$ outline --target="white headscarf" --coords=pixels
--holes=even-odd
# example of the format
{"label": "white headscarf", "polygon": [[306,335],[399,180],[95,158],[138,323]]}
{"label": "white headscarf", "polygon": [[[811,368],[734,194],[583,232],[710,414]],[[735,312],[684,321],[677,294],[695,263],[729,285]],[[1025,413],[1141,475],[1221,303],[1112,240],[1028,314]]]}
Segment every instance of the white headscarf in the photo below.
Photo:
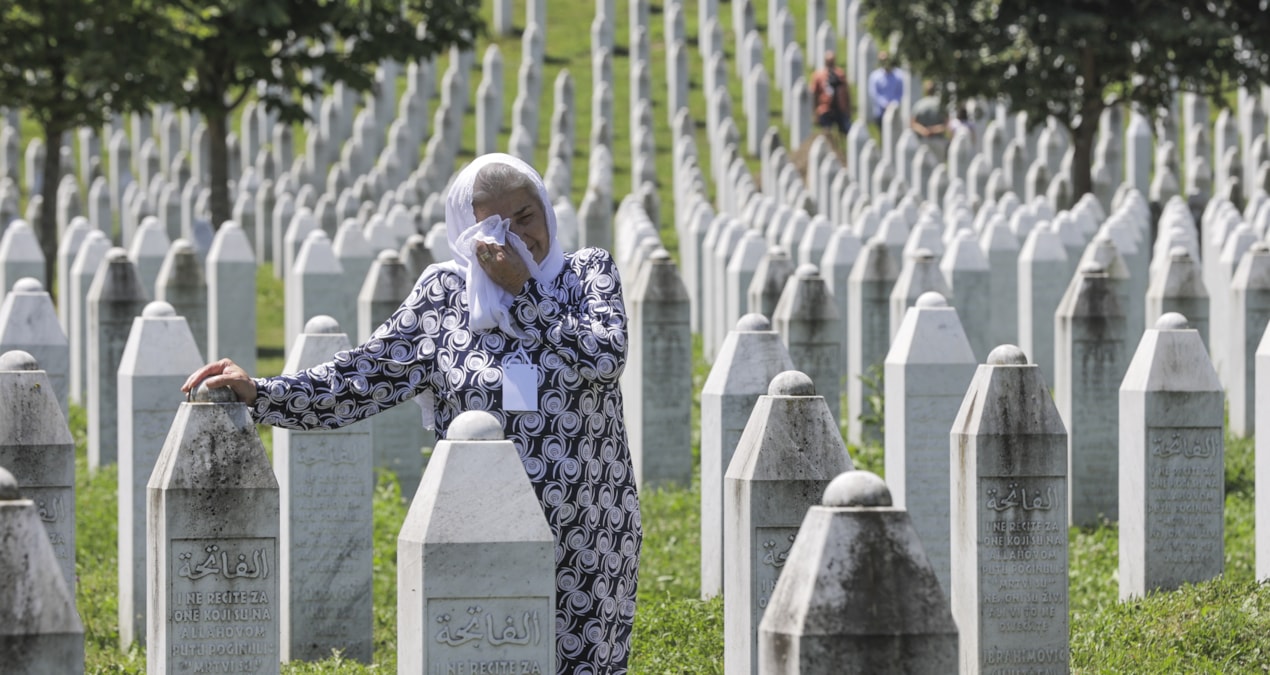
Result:
{"label": "white headscarf", "polygon": [[[563,252],[557,237],[556,216],[543,181],[537,171],[520,159],[504,153],[490,153],[476,158],[456,176],[449,189],[446,202],[447,236],[453,259],[441,265],[465,278],[469,303],[469,326],[472,331],[500,328],[511,336],[519,336],[512,323],[509,310],[514,297],[491,279],[482,267],[476,263],[474,247],[477,241],[509,246],[521,256],[533,278],[539,282],[549,282],[558,276],[564,265]],[[477,175],[483,167],[496,163],[504,164],[529,177],[536,190],[546,219],[549,241],[548,253],[541,263],[536,263],[522,240],[510,228],[510,221],[495,215],[477,223],[472,203]]]}

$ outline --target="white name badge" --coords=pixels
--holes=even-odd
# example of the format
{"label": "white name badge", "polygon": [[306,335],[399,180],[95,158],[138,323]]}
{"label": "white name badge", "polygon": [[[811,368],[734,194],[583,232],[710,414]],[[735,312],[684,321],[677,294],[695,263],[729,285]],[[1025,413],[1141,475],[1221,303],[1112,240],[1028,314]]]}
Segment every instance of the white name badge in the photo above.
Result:
{"label": "white name badge", "polygon": [[503,364],[503,409],[507,411],[525,411],[534,412],[538,410],[537,377],[537,367],[531,363]]}

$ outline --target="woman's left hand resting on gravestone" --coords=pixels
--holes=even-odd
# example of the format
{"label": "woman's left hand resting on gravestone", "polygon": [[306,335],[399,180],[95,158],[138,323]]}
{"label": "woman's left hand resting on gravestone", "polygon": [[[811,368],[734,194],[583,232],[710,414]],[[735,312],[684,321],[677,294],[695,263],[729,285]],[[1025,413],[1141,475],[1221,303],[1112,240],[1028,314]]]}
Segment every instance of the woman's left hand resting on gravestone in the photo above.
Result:
{"label": "woman's left hand resting on gravestone", "polygon": [[218,361],[208,364],[191,374],[182,386],[181,391],[187,393],[194,389],[203,380],[208,388],[228,387],[234,392],[238,400],[249,405],[254,403],[257,395],[256,384],[249,374],[230,359],[225,358]]}

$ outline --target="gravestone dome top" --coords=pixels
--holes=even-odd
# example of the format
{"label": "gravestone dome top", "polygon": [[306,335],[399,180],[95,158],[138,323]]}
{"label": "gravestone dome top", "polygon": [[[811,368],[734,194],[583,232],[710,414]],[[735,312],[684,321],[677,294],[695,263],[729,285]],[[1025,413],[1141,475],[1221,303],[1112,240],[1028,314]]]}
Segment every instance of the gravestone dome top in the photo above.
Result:
{"label": "gravestone dome top", "polygon": [[819,269],[814,263],[805,263],[798,266],[795,273],[796,277],[804,279],[814,277],[819,274]]}
{"label": "gravestone dome top", "polygon": [[42,283],[38,279],[31,277],[24,277],[17,280],[12,287],[13,292],[17,292],[38,293],[44,290]]}
{"label": "gravestone dome top", "polygon": [[932,261],[935,257],[932,251],[927,248],[917,248],[913,254],[913,258],[920,261]]}
{"label": "gravestone dome top", "polygon": [[107,252],[106,261],[109,263],[115,263],[127,261],[129,260],[127,251],[121,247],[113,247]]}
{"label": "gravestone dome top", "polygon": [[5,467],[0,467],[0,501],[13,501],[21,499],[18,483],[13,475]]}
{"label": "gravestone dome top", "polygon": [[769,386],[768,394],[772,396],[815,396],[815,390],[813,381],[807,374],[796,370],[788,370],[777,374],[772,380]]}
{"label": "gravestone dome top", "polygon": [[204,380],[199,382],[195,388],[191,393],[190,401],[198,403],[233,403],[239,400],[231,388],[227,387],[208,388]]}
{"label": "gravestone dome top", "polygon": [[942,294],[935,291],[927,291],[920,295],[916,302],[917,308],[941,308],[949,306],[946,299]]}
{"label": "gravestone dome top", "polygon": [[305,324],[304,329],[304,334],[337,334],[342,332],[337,320],[330,316],[325,314],[312,316]]}
{"label": "gravestone dome top", "polygon": [[1189,326],[1188,321],[1184,315],[1176,312],[1169,312],[1160,316],[1155,327],[1160,330],[1186,330]]}
{"label": "gravestone dome top", "polygon": [[1170,258],[1174,261],[1180,261],[1190,259],[1190,252],[1184,246],[1175,246],[1170,249]]}
{"label": "gravestone dome top", "polygon": [[1106,269],[1102,263],[1095,261],[1088,261],[1081,265],[1079,273],[1083,275],[1087,275],[1106,274]]}
{"label": "gravestone dome top", "polygon": [[0,355],[0,371],[31,371],[40,369],[37,359],[28,352],[21,350],[12,350]]}
{"label": "gravestone dome top", "polygon": [[460,414],[450,425],[447,435],[448,439],[457,441],[504,440],[504,431],[498,420],[486,411],[472,410]]}
{"label": "gravestone dome top", "polygon": [[1260,254],[1270,253],[1270,243],[1263,241],[1258,241],[1251,246],[1250,251]]}
{"label": "gravestone dome top", "polygon": [[665,262],[671,260],[671,257],[668,251],[664,248],[659,248],[650,253],[649,260],[657,262]]}
{"label": "gravestone dome top", "polygon": [[1003,344],[993,349],[988,356],[987,361],[987,365],[1028,365],[1028,360],[1026,355],[1019,346],[1008,344]]}
{"label": "gravestone dome top", "polygon": [[223,222],[220,229],[230,228],[234,228],[241,229],[241,225],[237,222],[231,219]]}
{"label": "gravestone dome top", "polygon": [[400,260],[398,253],[391,249],[383,249],[377,256],[377,261],[383,264],[391,264],[398,263]]}
{"label": "gravestone dome top", "polygon": [[193,252],[193,246],[189,241],[183,238],[177,238],[172,244],[172,251],[179,254],[188,254]]}
{"label": "gravestone dome top", "polygon": [[760,313],[747,313],[740,318],[736,326],[736,331],[749,332],[771,331],[771,324],[767,317]]}
{"label": "gravestone dome top", "polygon": [[174,308],[170,303],[163,301],[152,301],[145,306],[142,315],[145,318],[164,318],[175,317],[176,313]]}
{"label": "gravestone dome top", "polygon": [[829,507],[889,507],[893,505],[892,497],[888,487],[882,479],[874,473],[862,470],[852,470],[840,474],[831,481],[824,492],[823,505]]}

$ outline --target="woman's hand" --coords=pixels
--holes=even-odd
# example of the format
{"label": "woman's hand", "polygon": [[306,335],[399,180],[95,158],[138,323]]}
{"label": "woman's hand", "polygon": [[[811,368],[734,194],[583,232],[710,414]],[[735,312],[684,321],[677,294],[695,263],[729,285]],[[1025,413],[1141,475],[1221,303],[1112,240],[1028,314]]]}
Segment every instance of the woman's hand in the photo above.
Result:
{"label": "woman's hand", "polygon": [[180,390],[185,393],[189,392],[201,382],[205,383],[208,388],[215,388],[228,387],[234,392],[238,400],[249,405],[253,404],[256,399],[256,385],[248,373],[228,358],[208,364],[191,374]]}
{"label": "woman's hand", "polygon": [[494,282],[513,295],[518,295],[531,276],[525,263],[520,256],[510,247],[478,241],[475,246],[476,261]]}

